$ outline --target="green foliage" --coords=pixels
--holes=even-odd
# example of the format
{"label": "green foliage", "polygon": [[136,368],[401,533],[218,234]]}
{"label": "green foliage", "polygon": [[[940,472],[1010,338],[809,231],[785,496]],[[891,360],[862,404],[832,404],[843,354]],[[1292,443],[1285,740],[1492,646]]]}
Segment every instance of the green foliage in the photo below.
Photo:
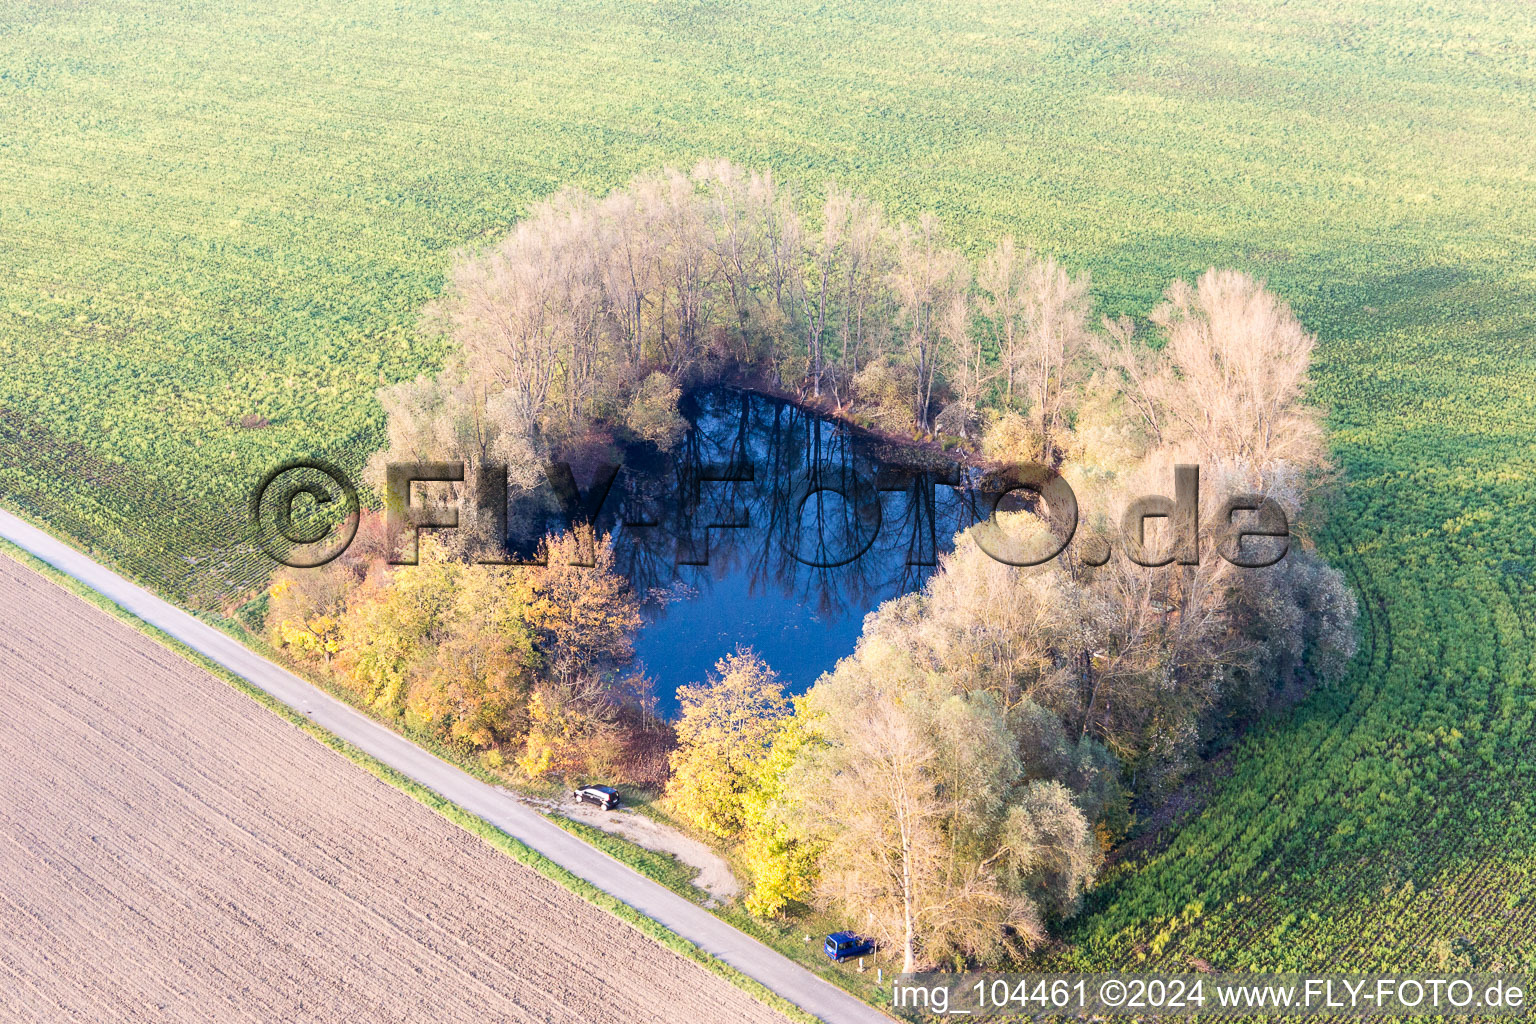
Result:
{"label": "green foliage", "polygon": [[678,412],[679,388],[665,373],[653,372],[643,380],[625,413],[625,425],[639,436],[654,443],[665,451],[676,444],[686,430],[688,424]]}
{"label": "green foliage", "polygon": [[243,627],[254,633],[260,633],[264,630],[266,617],[270,606],[270,594],[263,593],[256,598],[241,606],[236,612],[236,617]]}
{"label": "green foliage", "polygon": [[1536,205],[1529,203],[1533,30],[1520,4],[1438,9],[1402,0],[1346,8],[1333,3],[1033,5],[1027,17],[976,0],[808,5],[779,0],[733,7],[726,30],[713,6],[616,0],[563,6],[466,0],[419,8],[362,0],[341,20],[327,7],[293,1],[185,3],[176,10],[18,2],[0,12],[0,178],[8,183],[0,238],[0,496],[166,594],[208,608],[263,586],[270,562],[242,542],[248,488],[269,468],[298,454],[326,454],[353,471],[385,440],[377,387],[438,370],[445,345],[414,328],[460,245],[502,235],[531,202],[574,180],[603,192],[650,168],[714,153],[773,168],[804,191],[830,179],[879,199],[895,217],[935,211],[970,256],[1004,232],[1093,275],[1095,296],[1110,314],[1149,310],[1168,281],[1220,263],[1263,276],[1320,338],[1313,376],[1343,477],[1320,548],[1349,573],[1370,624],[1347,679],[1247,739],[1211,782],[1208,808],[1098,887],[1073,932],[1076,965],[1181,964],[1198,955],[1219,968],[1433,966],[1436,940],[1471,942],[1481,962],[1528,965],[1536,862],[1528,852],[1531,807],[1536,529],[1525,510],[1532,486]]}

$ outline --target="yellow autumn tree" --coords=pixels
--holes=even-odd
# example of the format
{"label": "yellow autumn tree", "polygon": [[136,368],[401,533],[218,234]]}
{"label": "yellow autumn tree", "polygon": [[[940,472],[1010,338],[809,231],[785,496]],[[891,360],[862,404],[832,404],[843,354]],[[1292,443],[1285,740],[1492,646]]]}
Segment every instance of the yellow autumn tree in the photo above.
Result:
{"label": "yellow autumn tree", "polygon": [[599,767],[610,768],[612,760],[607,739],[607,723],[568,688],[544,685],[534,692],[527,705],[528,727],[522,751],[516,760],[518,767],[531,778],[553,776],[568,780],[580,777]]}
{"label": "yellow autumn tree", "polygon": [[440,641],[429,654],[424,670],[413,679],[406,707],[421,722],[444,730],[450,739],[483,748],[520,736],[526,725],[525,703],[539,661],[532,632],[525,619],[529,585],[525,573],[507,567],[479,566],[462,573],[445,613]]}
{"label": "yellow autumn tree", "polygon": [[737,852],[750,877],[744,904],[750,913],[765,917],[780,915],[790,903],[810,903],[817,878],[817,862],[822,846],[789,821],[782,809],[786,776],[807,743],[816,742],[799,711],[780,721],[766,757],[755,769],[753,782],[742,795],[743,837]]}
{"label": "yellow autumn tree", "polygon": [[352,581],[334,575],[324,576],[315,573],[303,574],[291,570],[278,577],[269,590],[268,632],[273,644],[302,661],[321,662],[329,666],[334,655],[339,651],[342,639],[341,613]]}
{"label": "yellow autumn tree", "polygon": [[456,589],[468,569],[432,538],[422,538],[418,564],[373,574],[348,603],[337,665],[345,681],[377,710],[392,713],[403,712],[407,689],[415,673],[444,636],[444,629]]}
{"label": "yellow autumn tree", "polygon": [[546,564],[531,571],[527,615],[551,676],[564,682],[596,669],[626,663],[633,654],[633,637],[641,622],[638,605],[628,581],[615,567],[611,536],[598,536],[589,524],[579,524],[568,533],[547,538],[540,550]]}
{"label": "yellow autumn tree", "polygon": [[777,676],[753,650],[740,648],[716,663],[716,671],[706,683],[686,686],[677,691],[681,714],[676,727],[678,746],[671,757],[672,777],[667,789],[667,801],[675,813],[697,828],[722,838],[737,839],[746,823],[745,800],[761,783],[759,776],[767,760],[775,736],[792,710]]}
{"label": "yellow autumn tree", "polygon": [[780,809],[785,777],[812,736],[794,713],[778,677],[755,652],[740,648],[717,663],[715,673],[703,684],[684,687],[678,693],[682,713],[676,727],[678,746],[671,758],[672,776],[666,792],[667,805],[683,820],[705,832],[732,842],[749,876],[746,909],[760,916],[777,916],[792,902],[809,902],[814,887],[819,846],[803,834]]}
{"label": "yellow autumn tree", "polygon": [[330,664],[332,658],[339,649],[342,637],[341,622],[336,616],[321,614],[302,620],[278,620],[273,631],[279,647],[287,650],[304,660],[322,657],[326,665]]}

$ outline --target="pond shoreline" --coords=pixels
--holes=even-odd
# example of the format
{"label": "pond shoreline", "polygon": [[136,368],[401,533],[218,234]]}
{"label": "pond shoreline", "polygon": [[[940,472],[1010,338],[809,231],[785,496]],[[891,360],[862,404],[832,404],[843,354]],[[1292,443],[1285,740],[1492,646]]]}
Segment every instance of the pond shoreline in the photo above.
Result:
{"label": "pond shoreline", "polygon": [[[879,444],[889,461],[921,469],[961,467],[985,471],[1000,468],[1000,463],[981,454],[974,439],[958,438],[953,446],[946,448],[936,434],[914,437],[884,429],[861,421],[852,407],[828,399],[786,389],[759,377],[733,375],[719,380],[694,384],[683,390],[680,401],[685,402],[712,391],[729,391],[783,403],[803,412],[834,423],[855,437]],[[566,442],[557,452],[559,460],[569,464],[580,481],[595,473],[600,465],[612,463],[612,455],[622,453],[632,445],[648,443],[624,440],[617,425],[606,420],[589,426],[587,432]]]}
{"label": "pond shoreline", "polygon": [[[681,442],[664,451],[648,445],[626,447],[606,515],[614,515],[615,566],[641,594],[655,598],[636,642],[636,659],[657,682],[663,711],[670,711],[677,686],[704,681],[720,658],[745,645],[760,653],[797,693],[854,650],[866,616],[884,602],[920,589],[952,546],[955,534],[988,512],[977,496],[973,463],[932,443],[915,443],[874,430],[754,381],[691,388],[679,406],[691,426]],[[590,437],[584,451],[612,466],[620,441]],[[705,486],[723,465],[754,465],[742,479]],[[624,525],[622,508],[643,509],[646,524]],[[599,467],[573,468],[579,481],[594,479]]]}
{"label": "pond shoreline", "polygon": [[975,439],[960,438],[952,448],[946,448],[936,434],[927,434],[922,437],[910,437],[861,422],[851,406],[833,401],[826,396],[806,395],[797,390],[789,391],[762,378],[738,376],[712,384],[703,384],[689,390],[686,395],[711,388],[725,388],[784,402],[804,411],[837,423],[857,436],[877,442],[903,454],[914,453],[930,457],[928,462],[913,461],[912,465],[932,465],[932,459],[979,469],[997,468],[998,463],[984,457],[975,446]]}

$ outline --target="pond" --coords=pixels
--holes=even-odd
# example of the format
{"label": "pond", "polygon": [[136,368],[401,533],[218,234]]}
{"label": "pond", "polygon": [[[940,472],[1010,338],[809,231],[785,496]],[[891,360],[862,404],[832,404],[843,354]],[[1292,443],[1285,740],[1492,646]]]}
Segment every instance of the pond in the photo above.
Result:
{"label": "pond", "polygon": [[664,455],[649,447],[629,451],[597,524],[613,532],[618,565],[644,598],[645,623],[636,642],[637,661],[656,682],[663,714],[674,714],[676,687],[704,680],[719,659],[740,645],[753,647],[797,694],[854,649],[865,615],[885,601],[921,587],[957,531],[984,517],[991,506],[974,490],[975,474],[930,453],[904,449],[786,402],[734,389],[710,389],[685,397],[681,410],[693,426],[676,449]]}

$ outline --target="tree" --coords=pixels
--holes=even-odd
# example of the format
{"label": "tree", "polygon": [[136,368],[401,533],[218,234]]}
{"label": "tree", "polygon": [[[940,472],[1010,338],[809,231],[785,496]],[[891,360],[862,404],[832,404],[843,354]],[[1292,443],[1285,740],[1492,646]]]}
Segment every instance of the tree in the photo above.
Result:
{"label": "tree", "polygon": [[903,650],[879,638],[868,638],[805,698],[811,741],[802,748],[786,788],[797,826],[826,846],[820,860],[819,896],[886,942],[902,949],[903,971],[954,953],[981,958],[994,954],[1006,940],[1007,927],[1032,940],[1043,936],[1043,923],[1057,908],[1069,906],[1090,878],[1098,854],[1089,825],[1072,803],[1041,783],[1027,783],[1004,713],[990,694],[955,692],[941,676],[921,670]]}
{"label": "tree", "polygon": [[617,327],[618,341],[631,368],[643,365],[645,348],[646,309],[656,304],[660,287],[660,243],[654,221],[656,213],[653,207],[642,203],[634,188],[615,190],[600,203],[598,214],[598,237],[599,271],[610,313]]}
{"label": "tree", "polygon": [[[656,371],[682,386],[735,373],[769,373],[778,383],[820,391],[829,375],[842,390],[870,351],[883,352],[895,310],[890,294],[890,243],[878,206],[834,190],[808,282],[806,243],[795,196],[769,173],[717,159],[701,161],[689,175],[670,167],[638,177],[599,201],[579,189],[566,189],[535,205],[506,237],[481,251],[458,254],[442,298],[429,306],[422,325],[451,339],[453,355],[437,378],[395,385],[380,392],[388,412],[391,458],[465,458],[471,472],[493,457],[520,470],[533,469],[592,421],[622,420]],[[944,342],[924,327],[913,351],[914,367],[930,386]],[[829,338],[840,342],[839,365],[829,368]]]}
{"label": "tree", "polygon": [[584,702],[570,699],[570,692],[557,685],[544,685],[535,690],[528,702],[527,712],[529,724],[522,751],[515,760],[519,768],[532,779],[554,774],[566,780],[578,778],[588,772],[593,764],[604,759],[603,739],[609,723]]}
{"label": "tree", "polygon": [[665,370],[676,379],[690,374],[699,356],[706,326],[713,322],[714,308],[713,268],[710,260],[708,230],[709,213],[690,178],[673,168],[666,168],[658,175],[638,180],[635,186],[642,204],[652,211],[650,219],[659,234],[659,294],[656,356]]}
{"label": "tree", "polygon": [[747,327],[759,298],[757,290],[766,280],[767,240],[762,230],[765,219],[758,207],[773,202],[771,178],[751,172],[725,159],[700,161],[693,172],[693,180],[700,185],[708,207],[706,247],[728,291],[739,358],[745,363],[752,361]]}
{"label": "tree", "polygon": [[749,912],[762,916],[776,916],[791,903],[809,903],[817,878],[817,864],[823,848],[819,842],[795,825],[787,813],[786,779],[806,745],[814,741],[806,724],[810,715],[798,711],[780,720],[765,758],[753,771],[752,784],[744,788],[741,798],[743,824],[738,852],[751,880],[744,903]]}
{"label": "tree", "polygon": [[1303,404],[1315,338],[1304,329],[1287,305],[1245,273],[1211,269],[1193,287],[1182,281],[1173,282],[1165,294],[1165,302],[1152,312],[1152,320],[1165,334],[1164,360],[1167,370],[1149,383],[1175,438],[1189,440],[1201,456],[1240,462],[1254,467],[1263,480],[1281,466],[1310,468],[1322,464],[1324,456],[1318,409]]}
{"label": "tree", "polygon": [[638,605],[627,580],[615,568],[611,536],[597,536],[590,524],[581,523],[568,533],[548,538],[541,545],[540,558],[545,564],[530,570],[527,618],[553,679],[569,683],[574,677],[628,663],[633,651],[633,634],[640,624]]}
{"label": "tree", "polygon": [[887,265],[889,261],[887,232],[879,206],[828,182],[820,232],[808,247],[809,264],[801,292],[812,391],[819,396],[825,380],[831,375],[837,392],[859,371],[868,340],[881,340],[888,327]]}
{"label": "tree", "polygon": [[920,391],[914,365],[884,354],[869,360],[852,380],[852,391],[872,419],[886,429],[902,431],[909,430],[917,423],[913,413],[914,396]]}
{"label": "tree", "polygon": [[467,566],[453,559],[447,550],[431,536],[421,539],[418,565],[374,572],[351,596],[343,621],[344,638],[336,662],[344,680],[377,710],[397,715],[401,711],[408,687],[427,655],[442,638],[442,631],[457,585]]}
{"label": "tree", "polygon": [[1135,339],[1135,323],[1130,317],[1123,316],[1113,320],[1107,317],[1103,321],[1104,335],[1093,340],[1094,357],[1099,367],[1100,378],[1120,397],[1135,419],[1140,421],[1152,446],[1161,448],[1166,441],[1163,402],[1165,368],[1161,354],[1137,343]]}
{"label": "tree", "polygon": [[1034,424],[1024,416],[1011,410],[1006,410],[993,416],[981,436],[981,451],[986,458],[1004,465],[1014,465],[1043,462],[1045,455],[1042,438]]}
{"label": "tree", "polygon": [[384,494],[387,466],[400,463],[462,461],[465,465],[463,483],[444,483],[415,497],[426,507],[445,506],[459,510],[460,528],[438,535],[439,542],[458,554],[499,551],[504,539],[496,536],[493,517],[480,515],[481,505],[473,490],[483,467],[493,463],[507,468],[509,489],[529,493],[544,481],[545,451],[532,432],[519,425],[505,395],[488,392],[485,386],[465,380],[463,367],[455,361],[436,378],[423,377],[380,390],[379,397],[387,416],[387,446],[369,461],[365,476],[377,493]]}
{"label": "tree", "polygon": [[808,357],[813,394],[819,398],[826,365],[826,341],[828,332],[836,318],[837,286],[834,273],[846,257],[850,210],[848,197],[829,182],[822,212],[822,229],[809,252],[810,260],[805,287],[801,291],[804,302]]}
{"label": "tree", "polygon": [[[1222,526],[1210,520],[1200,529],[1201,562],[1192,566],[1143,567],[1125,558],[1123,539],[1104,532],[1106,524],[1118,524],[1131,497],[1166,490],[1173,467],[1157,455],[1114,480],[1078,479],[1079,499],[1085,512],[1072,548],[1046,564],[1021,570],[999,562],[980,548],[973,530],[962,533],[922,592],[890,601],[867,618],[862,641],[886,643],[958,691],[990,693],[1009,714],[1026,705],[1047,710],[1074,741],[1090,740],[1113,752],[1140,781],[1143,794],[1175,785],[1197,756],[1201,740],[1231,713],[1251,714],[1279,695],[1293,694],[1296,679],[1328,678],[1339,672],[1351,651],[1355,608],[1339,576],[1303,549],[1265,570],[1239,570],[1215,553]],[[1250,488],[1251,474],[1236,465],[1201,475],[1201,507],[1218,508],[1224,495]],[[1082,543],[1113,540],[1120,553],[1098,567],[1081,561]],[[999,517],[1007,532],[1046,529],[1030,512],[1013,512]],[[1061,774],[1045,773],[1079,794],[1079,783]],[[1167,540],[1148,529],[1148,547],[1156,551]],[[1294,510],[1298,495],[1270,492]],[[1020,737],[1020,755],[1027,767],[1034,759]]]}
{"label": "tree", "polygon": [[1011,409],[1014,400],[1015,374],[1025,364],[1022,350],[1024,297],[1022,272],[1021,261],[1012,235],[1005,235],[994,250],[983,258],[978,268],[979,306],[993,333],[1005,382],[1004,395],[1004,409]]}
{"label": "tree", "polygon": [[927,429],[944,335],[943,317],[965,293],[969,282],[969,268],[961,254],[942,245],[938,220],[931,215],[923,214],[915,228],[906,224],[899,225],[895,237],[895,258],[889,274],[890,285],[899,306],[904,354],[916,370],[915,392],[911,397],[914,418],[921,427]]}
{"label": "tree", "polygon": [[867,350],[882,352],[893,326],[894,300],[889,291],[889,270],[893,258],[888,231],[880,205],[850,194],[845,201],[846,231],[840,273],[842,302],[839,323],[840,359],[844,382],[856,374]]}
{"label": "tree", "polygon": [[760,360],[779,344],[800,300],[799,266],[802,242],[799,217],[790,195],[779,187],[770,171],[752,171],[722,159],[700,161],[692,175],[708,206],[707,247],[729,294],[729,306],[734,311],[732,329],[737,341],[737,356],[745,366]]}
{"label": "tree", "polygon": [[333,655],[339,650],[342,637],[340,616],[344,608],[346,597],[357,581],[334,573],[290,572],[280,575],[269,590],[270,602],[267,618],[269,636],[277,646],[307,660],[320,659],[329,667]]}
{"label": "tree", "polygon": [[525,571],[492,566],[478,566],[460,576],[441,629],[441,640],[429,651],[429,663],[413,682],[407,706],[422,722],[445,730],[451,739],[482,748],[520,737],[525,727],[524,708],[539,660],[526,614],[529,587]]}
{"label": "tree", "polygon": [[759,775],[768,759],[776,735],[791,711],[780,680],[751,649],[740,648],[717,662],[716,671],[705,684],[686,685],[678,690],[680,714],[676,727],[678,746],[671,758],[672,778],[667,788],[667,803],[692,826],[722,838],[736,838],[747,824],[745,796],[763,785]]}
{"label": "tree", "polygon": [[978,420],[978,408],[996,375],[981,344],[981,337],[970,328],[971,311],[967,296],[962,292],[957,291],[939,317],[939,331],[945,346],[944,370],[954,398],[941,415],[941,428],[967,438]]}
{"label": "tree", "polygon": [[1027,253],[1019,272],[1019,296],[1023,332],[1014,349],[1018,364],[1015,373],[1027,389],[1033,416],[1048,455],[1055,452],[1065,413],[1076,391],[1086,378],[1084,359],[1090,344],[1089,318],[1091,307],[1087,274],[1072,278],[1051,257],[1041,259]]}
{"label": "tree", "polygon": [[344,641],[343,617],[352,596],[382,556],[384,545],[384,526],[381,515],[365,511],[360,516],[354,540],[342,555],[318,569],[279,569],[269,590],[269,605],[265,622],[269,638],[278,648],[311,662],[319,659],[328,669]]}
{"label": "tree", "polygon": [[637,435],[665,450],[676,444],[689,425],[677,410],[681,391],[670,377],[658,371],[649,375],[635,391],[625,415],[625,425]]}
{"label": "tree", "polygon": [[588,302],[588,293],[570,271],[575,246],[554,208],[546,204],[518,225],[510,236],[482,258],[461,258],[453,267],[450,291],[437,311],[468,358],[472,378],[503,397],[511,414],[511,428],[525,433],[540,428],[571,338],[580,332],[581,306]]}
{"label": "tree", "polygon": [[1007,884],[1016,890],[1038,894],[1046,912],[1063,919],[1077,910],[1082,895],[1096,874],[1101,851],[1090,832],[1088,822],[1068,788],[1056,781],[1033,781],[1026,786],[1015,804],[1008,809],[995,855],[1010,877]]}

